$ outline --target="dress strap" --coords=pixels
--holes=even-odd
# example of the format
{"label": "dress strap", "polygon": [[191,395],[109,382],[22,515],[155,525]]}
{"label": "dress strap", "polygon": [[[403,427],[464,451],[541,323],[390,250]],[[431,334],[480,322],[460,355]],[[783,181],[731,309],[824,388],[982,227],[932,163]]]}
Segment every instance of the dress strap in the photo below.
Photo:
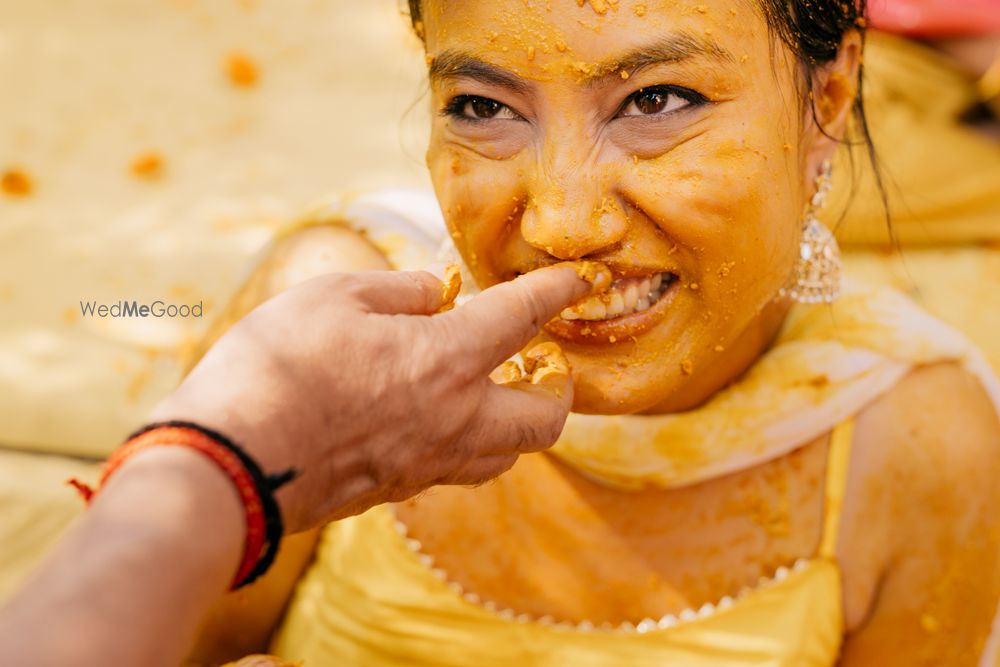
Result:
{"label": "dress strap", "polygon": [[818,555],[823,558],[835,559],[837,542],[848,476],[854,430],[854,419],[850,418],[837,425],[832,431],[828,451],[823,524],[821,540]]}

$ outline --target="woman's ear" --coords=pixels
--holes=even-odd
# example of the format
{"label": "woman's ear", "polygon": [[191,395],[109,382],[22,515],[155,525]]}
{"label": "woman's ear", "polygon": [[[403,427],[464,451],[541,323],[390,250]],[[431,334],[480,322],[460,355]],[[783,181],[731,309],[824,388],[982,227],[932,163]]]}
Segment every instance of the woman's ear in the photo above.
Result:
{"label": "woman's ear", "polygon": [[859,89],[858,77],[862,59],[862,38],[859,31],[853,30],[845,34],[835,60],[816,70],[810,90],[811,98],[806,120],[809,128],[810,148],[807,160],[808,174],[818,174],[823,161],[832,159],[840,141],[844,138]]}

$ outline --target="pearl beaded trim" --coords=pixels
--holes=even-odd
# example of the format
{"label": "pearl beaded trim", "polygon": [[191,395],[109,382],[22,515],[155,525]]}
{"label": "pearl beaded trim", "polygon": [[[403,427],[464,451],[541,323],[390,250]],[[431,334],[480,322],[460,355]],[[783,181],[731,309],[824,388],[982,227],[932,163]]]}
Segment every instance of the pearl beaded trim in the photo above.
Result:
{"label": "pearl beaded trim", "polygon": [[535,623],[563,631],[587,633],[597,632],[627,634],[643,634],[656,630],[663,630],[708,617],[732,607],[735,603],[756,591],[772,586],[785,580],[791,573],[805,570],[812,561],[804,558],[797,559],[791,567],[779,566],[771,577],[761,577],[756,587],[744,587],[734,596],[725,596],[716,603],[706,603],[697,609],[687,608],[676,614],[667,614],[657,620],[647,618],[637,623],[626,621],[616,625],[609,623],[596,624],[588,620],[577,622],[559,621],[548,615],[539,617],[526,613],[519,613],[512,609],[499,607],[494,601],[482,599],[477,593],[467,591],[458,583],[450,579],[444,570],[434,566],[433,556],[424,552],[420,541],[410,537],[408,527],[398,519],[390,505],[390,511],[394,519],[395,528],[409,551],[415,555],[418,561],[428,569],[432,576],[446,584],[450,590],[467,602],[483,609],[504,620],[513,621],[524,624]]}

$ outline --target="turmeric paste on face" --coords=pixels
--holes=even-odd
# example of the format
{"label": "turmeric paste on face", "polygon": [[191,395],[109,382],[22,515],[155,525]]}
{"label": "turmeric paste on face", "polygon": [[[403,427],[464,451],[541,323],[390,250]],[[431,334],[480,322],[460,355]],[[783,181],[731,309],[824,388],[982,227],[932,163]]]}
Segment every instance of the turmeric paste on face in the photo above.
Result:
{"label": "turmeric paste on face", "polygon": [[[575,322],[557,330],[548,326],[536,342],[558,341],[574,368],[576,412],[668,412],[689,409],[744,371],[783,319],[783,311],[769,305],[794,263],[799,222],[807,190],[798,106],[785,104],[779,95],[759,95],[761,86],[796,88],[794,61],[775,58],[760,32],[767,28],[753,9],[718,0],[578,2],[579,11],[550,12],[543,5],[500,0],[492,3],[427,3],[424,23],[428,54],[456,54],[496,71],[517,85],[499,86],[495,80],[450,74],[437,58],[431,68],[435,115],[427,161],[448,226],[475,279],[484,287],[560,261],[598,261],[608,267],[612,281],[670,274],[678,279],[668,305],[628,316],[643,325],[616,328],[613,322]],[[647,62],[662,46],[684,48],[676,35],[694,35],[699,46],[689,54],[665,53],[662,61]],[[728,263],[740,257],[739,272]]]}

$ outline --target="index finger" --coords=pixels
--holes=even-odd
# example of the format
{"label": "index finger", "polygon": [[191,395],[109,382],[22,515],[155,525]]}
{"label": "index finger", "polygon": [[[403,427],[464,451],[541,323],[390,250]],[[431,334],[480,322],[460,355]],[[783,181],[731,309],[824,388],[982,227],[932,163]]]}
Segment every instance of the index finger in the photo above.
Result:
{"label": "index finger", "polygon": [[463,306],[438,317],[440,321],[459,333],[453,342],[474,355],[485,374],[516,353],[534,337],[544,325],[566,307],[589,293],[607,288],[611,282],[611,273],[604,265],[592,262],[577,262],[560,264],[530,272],[514,280],[496,285],[484,291]]}

